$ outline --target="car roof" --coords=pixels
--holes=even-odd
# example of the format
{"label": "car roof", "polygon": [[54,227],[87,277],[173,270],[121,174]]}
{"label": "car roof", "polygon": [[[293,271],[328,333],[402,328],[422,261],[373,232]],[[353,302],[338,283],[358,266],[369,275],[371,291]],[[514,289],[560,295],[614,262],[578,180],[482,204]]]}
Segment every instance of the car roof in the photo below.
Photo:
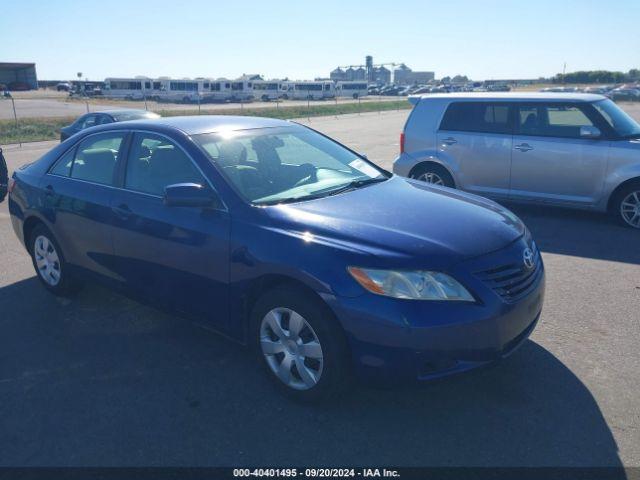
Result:
{"label": "car roof", "polygon": [[103,113],[113,115],[129,113],[155,113],[142,109],[110,109],[108,110],[103,110],[92,112],[90,113]]}
{"label": "car roof", "polygon": [[511,101],[552,101],[575,102],[592,102],[606,99],[606,97],[597,94],[575,93],[551,92],[461,92],[457,93],[427,94],[419,95],[416,96],[422,99],[437,98],[474,100]]}
{"label": "car roof", "polygon": [[[227,131],[264,128],[269,128],[296,125],[287,121],[275,119],[259,117],[215,115],[201,115],[197,116],[184,116],[164,117],[156,119],[148,119],[134,120],[126,122],[126,127],[130,129],[141,128],[156,128],[160,127],[177,129],[189,135],[218,132],[222,130]],[[122,128],[122,125],[110,124],[114,128]]]}

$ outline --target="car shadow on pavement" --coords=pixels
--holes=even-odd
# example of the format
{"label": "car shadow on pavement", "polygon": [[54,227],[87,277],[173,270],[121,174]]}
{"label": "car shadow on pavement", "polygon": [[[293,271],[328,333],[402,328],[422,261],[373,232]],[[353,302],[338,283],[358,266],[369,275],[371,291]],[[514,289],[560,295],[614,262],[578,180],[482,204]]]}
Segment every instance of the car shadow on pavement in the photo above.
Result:
{"label": "car shadow on pavement", "polygon": [[48,294],[33,277],[0,289],[0,413],[3,433],[0,437],[0,465],[114,466],[121,465],[224,466],[359,465],[428,466],[620,466],[616,443],[600,409],[586,386],[556,357],[534,341],[528,341],[510,357],[492,367],[423,385],[389,389],[356,386],[346,397],[320,406],[299,405],[279,396],[249,351],[182,319],[156,311],[98,287],[86,287],[74,300],[62,301]]}
{"label": "car shadow on pavement", "polygon": [[523,205],[503,202],[503,204],[519,216],[530,229],[539,248],[544,252],[636,264],[640,264],[640,249],[631,247],[640,243],[640,230],[635,229],[618,224],[612,217],[602,213],[551,207]]}

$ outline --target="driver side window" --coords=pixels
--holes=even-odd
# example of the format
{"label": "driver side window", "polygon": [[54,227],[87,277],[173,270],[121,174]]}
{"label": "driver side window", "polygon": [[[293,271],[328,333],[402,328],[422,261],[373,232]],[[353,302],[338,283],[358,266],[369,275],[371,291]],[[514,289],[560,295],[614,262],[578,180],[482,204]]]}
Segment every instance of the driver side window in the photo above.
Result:
{"label": "driver side window", "polygon": [[165,188],[170,185],[181,183],[193,183],[206,186],[206,182],[201,173],[182,149],[166,138],[155,134],[135,133],[127,163],[125,178],[125,188],[134,191],[163,197]]}

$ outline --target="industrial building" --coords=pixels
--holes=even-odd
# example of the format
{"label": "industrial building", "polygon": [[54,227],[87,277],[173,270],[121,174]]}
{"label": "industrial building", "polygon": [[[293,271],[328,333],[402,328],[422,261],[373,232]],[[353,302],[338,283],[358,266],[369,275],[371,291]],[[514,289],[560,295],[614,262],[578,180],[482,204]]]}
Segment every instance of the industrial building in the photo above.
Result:
{"label": "industrial building", "polygon": [[0,62],[0,85],[4,85],[8,90],[21,90],[38,89],[38,84],[35,63],[24,63]]}
{"label": "industrial building", "polygon": [[398,85],[403,85],[426,84],[435,79],[435,73],[427,71],[414,71],[403,63],[399,67],[394,70],[394,83]]}
{"label": "industrial building", "polygon": [[338,67],[330,72],[329,78],[335,82],[342,81],[356,81],[365,80],[371,84],[390,84],[392,81],[392,72],[385,65],[395,66],[400,65],[393,72],[393,83],[401,85],[426,84],[435,78],[435,73],[427,71],[414,71],[404,64],[390,63],[380,64],[374,65],[372,56],[366,56],[365,61],[365,65],[353,65],[345,67]]}

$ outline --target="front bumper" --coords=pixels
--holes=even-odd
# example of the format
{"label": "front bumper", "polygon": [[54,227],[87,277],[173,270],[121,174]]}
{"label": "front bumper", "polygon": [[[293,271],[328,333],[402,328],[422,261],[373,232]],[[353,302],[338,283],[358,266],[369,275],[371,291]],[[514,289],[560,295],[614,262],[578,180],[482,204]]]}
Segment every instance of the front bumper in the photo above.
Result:
{"label": "front bumper", "polygon": [[528,338],[535,327],[540,316],[544,300],[545,280],[544,267],[541,260],[536,281],[525,295],[514,301],[506,300],[470,273],[485,268],[497,259],[517,255],[521,258],[524,243],[522,239],[502,251],[460,264],[453,275],[472,290],[479,300],[475,303],[398,300],[367,293],[356,298],[337,298],[332,306],[347,333],[356,373],[361,377],[386,381],[407,380],[426,380],[467,370],[496,361],[509,355]]}

